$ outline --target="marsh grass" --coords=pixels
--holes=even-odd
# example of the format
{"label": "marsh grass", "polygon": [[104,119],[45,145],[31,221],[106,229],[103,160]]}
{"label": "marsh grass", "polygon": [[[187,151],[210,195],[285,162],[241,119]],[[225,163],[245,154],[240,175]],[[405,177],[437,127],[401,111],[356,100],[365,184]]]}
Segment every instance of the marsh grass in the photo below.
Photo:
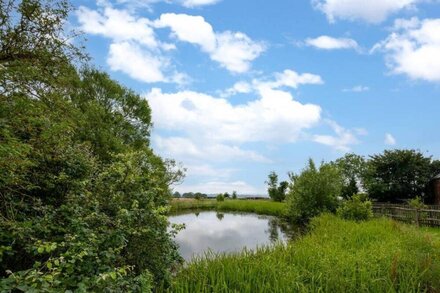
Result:
{"label": "marsh grass", "polygon": [[183,200],[173,200],[171,203],[171,213],[176,212],[184,210],[193,209],[197,210],[210,209],[214,209],[220,211],[230,211],[249,212],[258,214],[271,215],[281,217],[285,215],[285,211],[286,207],[285,203],[278,202],[274,202],[269,200],[226,200],[222,202],[217,202],[219,201],[209,199],[201,200],[196,200],[187,199]]}
{"label": "marsh grass", "polygon": [[400,224],[388,219],[376,219],[359,223],[343,220],[327,214],[314,219],[311,223],[311,233],[287,245],[261,248],[254,252],[246,250],[240,253],[225,255],[210,255],[196,259],[178,273],[169,292],[440,292],[440,240],[429,231],[423,231],[411,226]]}

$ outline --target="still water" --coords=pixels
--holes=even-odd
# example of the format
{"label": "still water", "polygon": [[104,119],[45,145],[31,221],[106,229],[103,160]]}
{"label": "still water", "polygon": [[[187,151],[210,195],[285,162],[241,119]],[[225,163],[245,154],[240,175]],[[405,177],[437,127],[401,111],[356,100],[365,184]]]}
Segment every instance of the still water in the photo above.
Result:
{"label": "still water", "polygon": [[215,253],[232,252],[239,251],[246,247],[248,249],[253,249],[257,247],[274,243],[278,241],[286,242],[290,237],[289,227],[278,218],[253,214],[246,214],[210,211],[205,211],[201,212],[193,212],[177,215],[170,216],[169,219],[172,224],[185,224],[185,229],[180,231],[176,237],[176,241],[179,245],[179,251],[185,260],[189,260],[194,256],[201,255],[210,250]]}

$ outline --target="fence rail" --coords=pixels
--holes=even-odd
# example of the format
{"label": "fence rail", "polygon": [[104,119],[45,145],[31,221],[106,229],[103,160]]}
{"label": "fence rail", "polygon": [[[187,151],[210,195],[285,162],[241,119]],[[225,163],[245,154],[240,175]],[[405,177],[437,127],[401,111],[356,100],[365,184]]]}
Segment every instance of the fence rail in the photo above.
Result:
{"label": "fence rail", "polygon": [[389,204],[382,204],[376,203],[372,205],[375,216],[383,216],[391,218],[397,220],[417,225],[430,226],[436,226],[440,227],[440,205],[432,205],[421,208],[415,208],[407,205]]}

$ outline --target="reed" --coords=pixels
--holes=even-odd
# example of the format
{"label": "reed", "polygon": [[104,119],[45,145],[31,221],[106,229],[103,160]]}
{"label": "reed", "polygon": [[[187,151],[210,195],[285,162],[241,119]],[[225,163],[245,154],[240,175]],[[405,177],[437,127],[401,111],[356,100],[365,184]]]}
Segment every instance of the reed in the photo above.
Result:
{"label": "reed", "polygon": [[423,230],[387,219],[377,219],[358,223],[340,219],[333,215],[325,214],[314,219],[311,223],[311,232],[287,245],[280,244],[273,247],[262,247],[254,251],[244,251],[230,255],[222,255],[208,254],[193,261],[179,272],[172,283],[172,287],[163,291],[172,292],[440,292],[440,241],[437,230]]}

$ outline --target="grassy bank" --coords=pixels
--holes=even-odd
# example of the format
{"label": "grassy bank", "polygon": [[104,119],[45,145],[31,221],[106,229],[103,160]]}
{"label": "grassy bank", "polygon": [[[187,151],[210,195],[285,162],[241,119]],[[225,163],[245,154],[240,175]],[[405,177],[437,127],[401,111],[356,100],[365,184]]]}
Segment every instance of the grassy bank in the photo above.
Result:
{"label": "grassy bank", "polygon": [[385,219],[377,219],[361,223],[345,221],[331,215],[322,215],[312,222],[313,229],[309,234],[287,246],[279,246],[271,249],[263,248],[255,252],[244,251],[239,254],[202,258],[192,263],[176,276],[170,292],[375,292],[439,292],[440,288],[440,240],[431,233]]}
{"label": "grassy bank", "polygon": [[277,216],[284,216],[285,212],[285,203],[275,202],[267,200],[226,200],[222,202],[218,202],[215,200],[207,199],[203,200],[183,199],[176,199],[171,202],[171,212],[176,212],[189,209],[214,209],[220,211],[229,211],[250,212],[260,214],[270,215]]}

